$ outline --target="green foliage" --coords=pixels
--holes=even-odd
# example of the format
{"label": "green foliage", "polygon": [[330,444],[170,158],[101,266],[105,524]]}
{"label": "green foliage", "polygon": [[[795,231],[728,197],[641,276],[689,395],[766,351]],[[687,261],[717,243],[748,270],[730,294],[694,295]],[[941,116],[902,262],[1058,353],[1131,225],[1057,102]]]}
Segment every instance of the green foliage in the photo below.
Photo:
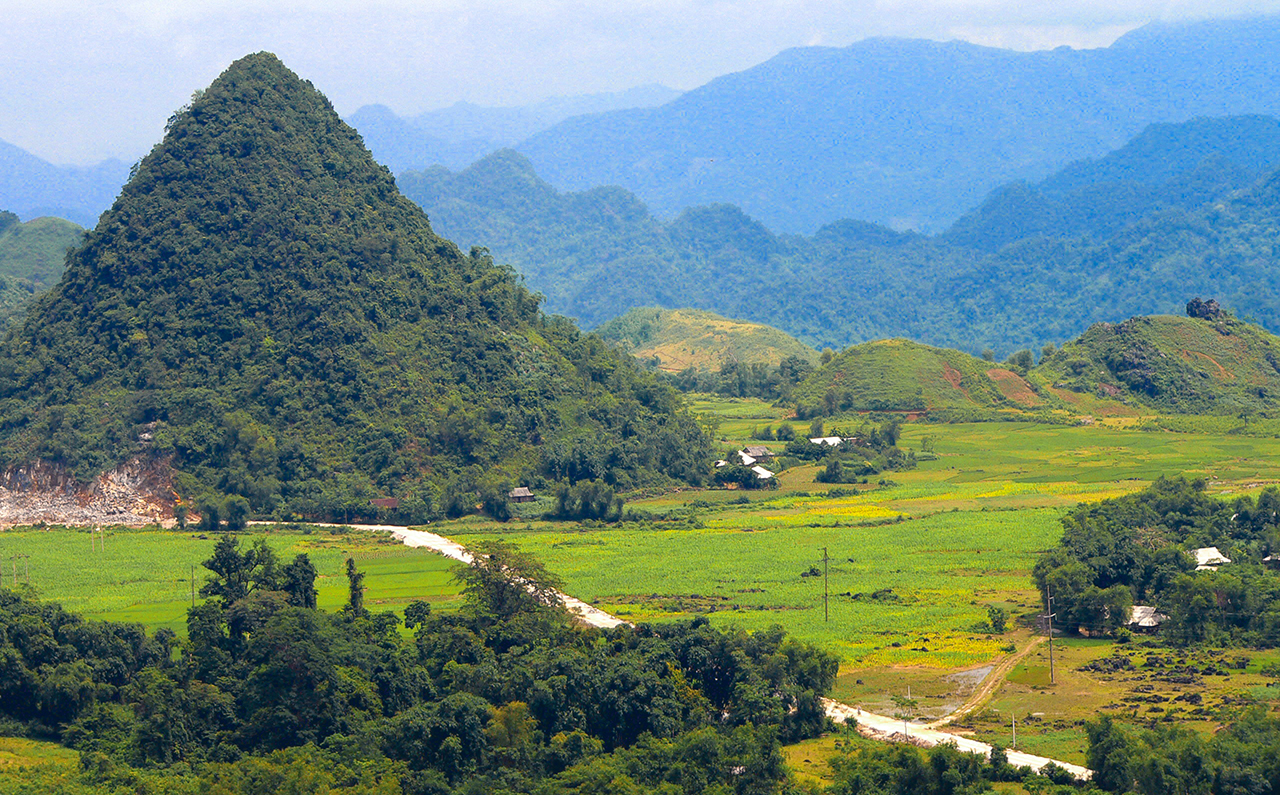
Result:
{"label": "green foliage", "polygon": [[797,356],[787,356],[775,368],[763,363],[742,363],[735,361],[724,362],[717,371],[704,371],[689,367],[670,377],[670,382],[683,392],[711,393],[731,397],[752,397],[773,401],[784,401],[789,400],[795,387],[809,376],[815,368],[805,359]]}
{"label": "green foliage", "polygon": [[1133,318],[1120,324],[1097,324],[1042,362],[1038,371],[1045,380],[1076,392],[1118,395],[1175,414],[1254,413],[1274,410],[1280,391],[1280,339],[1261,328],[1228,316],[1201,318],[1163,316]]}
{"label": "green foliage", "polygon": [[958,351],[934,348],[905,340],[886,340],[849,347],[807,378],[792,394],[798,417],[833,416],[848,412],[879,411],[936,411],[951,408],[988,408],[1011,405],[986,374],[987,366],[973,357]]}
{"label": "green foliage", "polygon": [[22,224],[14,213],[0,211],[0,330],[20,318],[27,304],[35,295],[52,287],[61,276],[67,251],[80,243],[85,231],[74,223],[57,218],[43,217]]}
{"label": "green foliage", "polygon": [[[1127,621],[1129,608],[1136,604],[1154,605],[1167,616],[1160,629],[1176,642],[1190,644],[1228,638],[1263,647],[1280,645],[1280,577],[1264,569],[1259,562],[1280,540],[1276,517],[1280,507],[1280,489],[1267,488],[1255,499],[1244,495],[1228,502],[1205,493],[1205,481],[1161,478],[1142,492],[1076,508],[1062,519],[1064,532],[1060,545],[1036,563],[1033,575],[1043,599],[1051,594],[1061,627],[1082,628],[1092,632],[1113,633]],[[1195,571],[1191,550],[1215,545],[1235,562],[1216,571]]]}
{"label": "green foliage", "polygon": [[621,518],[624,505],[624,499],[616,495],[612,487],[602,481],[591,480],[578,482],[571,485],[563,482],[557,485],[555,493],[555,506],[550,514],[550,518],[575,521],[592,520],[615,522]]}
{"label": "green foliage", "polygon": [[539,299],[479,249],[466,256],[433,233],[422,211],[404,198],[323,96],[267,53],[240,60],[169,122],[165,138],[141,163],[114,206],[68,260],[67,274],[6,339],[0,359],[0,467],[42,458],[65,464],[83,481],[136,453],[171,458],[184,497],[218,506],[233,526],[243,517],[241,497],[257,513],[374,520],[371,497],[398,496],[402,506],[392,520],[415,521],[472,510],[489,478],[544,484],[557,480],[605,479],[616,488],[702,479],[710,444],[677,395],[609,345],[539,311]]}
{"label": "green foliage", "polygon": [[[788,639],[779,628],[749,634],[714,630],[703,621],[659,627],[622,627],[608,633],[571,628],[563,613],[548,611],[528,589],[548,589],[554,582],[533,562],[497,544],[478,555],[472,578],[473,609],[449,618],[412,606],[413,637],[400,635],[394,616],[347,610],[332,615],[288,603],[281,592],[253,590],[231,603],[223,595],[190,609],[188,639],[174,656],[171,636],[149,638],[138,625],[86,622],[54,605],[41,605],[0,589],[0,719],[44,735],[59,729],[64,742],[82,754],[79,772],[65,777],[58,791],[281,792],[507,791],[557,793],[618,790],[619,780],[654,789],[679,781],[678,792],[782,792],[787,780],[778,743],[812,737],[827,726],[819,698],[833,686],[838,667],[835,657]],[[228,627],[247,615],[249,630],[238,639]]]}
{"label": "green foliage", "polygon": [[1000,634],[1005,632],[1008,619],[1008,612],[1005,608],[995,605],[988,605],[987,611],[988,615],[988,623],[994,633]]}

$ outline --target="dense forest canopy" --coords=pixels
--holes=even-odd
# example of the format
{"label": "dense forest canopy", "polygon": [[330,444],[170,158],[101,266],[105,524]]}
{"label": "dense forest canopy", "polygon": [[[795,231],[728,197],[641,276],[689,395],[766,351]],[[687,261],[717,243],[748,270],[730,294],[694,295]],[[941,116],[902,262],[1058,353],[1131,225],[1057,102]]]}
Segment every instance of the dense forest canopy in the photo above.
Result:
{"label": "dense forest canopy", "polygon": [[778,793],[788,781],[778,744],[813,736],[827,726],[820,699],[835,682],[836,658],[788,638],[779,628],[749,634],[710,628],[706,621],[601,631],[575,628],[560,605],[538,598],[554,581],[536,562],[502,543],[480,549],[477,564],[462,571],[467,603],[458,616],[434,616],[425,602],[411,603],[404,619],[365,607],[359,568],[348,560],[349,601],[334,615],[315,609],[315,571],[304,553],[285,563],[263,541],[245,548],[230,534],[220,537],[206,566],[205,600],[189,610],[187,640],[165,629],[149,637],[139,625],[92,621],[0,588],[0,726],[6,734],[53,737],[82,752],[81,788],[64,785],[64,791],[97,791],[270,792],[293,780],[301,792],[456,793]]}
{"label": "dense forest canopy", "polygon": [[400,195],[390,174],[377,164],[321,94],[265,52],[238,61],[169,120],[165,137],[138,166],[119,198],[69,260],[64,278],[5,339],[0,363],[0,466],[42,459],[67,465],[82,481],[136,454],[172,460],[181,496],[242,495],[257,512],[353,518],[371,513],[370,497],[398,496],[402,520],[469,512],[485,493],[504,493],[515,484],[545,486],[555,479],[601,479],[616,487],[703,479],[710,444],[677,395],[602,341],[583,335],[568,321],[540,313],[539,298],[480,250],[467,255],[434,234],[421,210]]}
{"label": "dense forest canopy", "polygon": [[[1205,492],[1205,481],[1164,477],[1139,493],[1078,507],[1063,518],[1064,534],[1060,545],[1038,561],[1033,575],[1043,598],[1051,596],[1062,627],[1098,633],[1114,632],[1128,623],[1128,609],[1136,604],[1153,606],[1166,616],[1160,631],[1177,643],[1232,642],[1270,648],[1280,646],[1280,576],[1264,567],[1263,559],[1280,551],[1280,489],[1265,488],[1256,499],[1246,495],[1225,501]],[[1195,549],[1215,547],[1232,562],[1211,570],[1196,570]]]}

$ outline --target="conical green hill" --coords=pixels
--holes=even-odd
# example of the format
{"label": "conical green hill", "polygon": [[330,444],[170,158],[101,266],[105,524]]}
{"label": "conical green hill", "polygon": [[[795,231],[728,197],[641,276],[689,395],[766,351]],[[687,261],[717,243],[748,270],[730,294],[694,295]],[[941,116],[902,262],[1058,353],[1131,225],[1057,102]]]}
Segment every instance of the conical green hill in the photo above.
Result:
{"label": "conical green hill", "polygon": [[0,362],[0,469],[39,458],[68,466],[82,480],[140,453],[172,460],[183,497],[241,493],[260,511],[334,516],[367,510],[370,496],[401,496],[404,519],[461,511],[512,483],[602,477],[623,486],[666,478],[697,479],[707,442],[676,396],[594,338],[584,337],[567,321],[546,318],[516,277],[478,252],[468,256],[434,234],[425,215],[401,193],[323,96],[268,53],[241,58],[170,121],[164,140],[142,161],[112,208],[68,259],[65,277],[6,339]]}
{"label": "conical green hill", "polygon": [[935,412],[953,410],[985,409],[1012,404],[1001,394],[987,371],[991,365],[960,351],[938,348],[902,339],[890,339],[849,346],[795,389],[793,397],[802,416],[831,415],[851,411]]}

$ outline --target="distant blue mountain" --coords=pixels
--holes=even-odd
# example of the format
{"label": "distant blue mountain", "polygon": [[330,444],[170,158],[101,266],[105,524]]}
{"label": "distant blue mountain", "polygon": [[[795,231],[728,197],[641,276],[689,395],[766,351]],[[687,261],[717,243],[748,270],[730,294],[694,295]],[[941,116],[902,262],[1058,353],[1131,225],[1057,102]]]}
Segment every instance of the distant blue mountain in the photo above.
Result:
{"label": "distant blue mountain", "polygon": [[512,145],[571,117],[617,110],[658,106],[679,97],[680,91],[656,84],[621,91],[568,97],[555,97],[533,105],[513,107],[487,107],[461,102],[447,108],[425,112],[413,117],[400,117],[381,104],[361,107],[347,119],[361,134],[376,159],[396,172],[424,169],[432,165],[443,165],[456,171],[496,150]]}
{"label": "distant blue mountain", "polygon": [[15,213],[25,220],[43,216],[53,216],[67,219],[87,228],[95,227],[99,215],[113,202],[128,175],[128,166],[115,158],[89,167],[62,167],[53,165],[16,146],[0,141],[0,207]]}
{"label": "distant blue mountain", "polygon": [[1014,180],[1037,181],[1079,158],[1099,156],[1125,143],[1149,124],[1232,114],[1280,114],[1280,16],[1187,24],[1152,24],[1130,33],[1106,49],[1015,52],[962,43],[873,38],[841,49],[814,47],[789,50],[754,68],[719,78],[664,105],[569,119],[516,145],[544,179],[561,190],[582,190],[598,185],[619,185],[636,193],[658,216],[671,217],[690,206],[729,201],[776,230],[807,233],[836,218],[859,218],[900,228],[940,231],[996,187]]}

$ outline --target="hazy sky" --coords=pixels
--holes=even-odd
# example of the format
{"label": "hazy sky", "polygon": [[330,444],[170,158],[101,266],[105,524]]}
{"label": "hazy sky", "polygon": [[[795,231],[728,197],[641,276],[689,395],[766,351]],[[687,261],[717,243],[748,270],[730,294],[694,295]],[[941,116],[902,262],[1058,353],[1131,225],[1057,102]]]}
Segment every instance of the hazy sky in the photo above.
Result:
{"label": "hazy sky", "polygon": [[787,48],[808,45],[843,46],[874,35],[960,40],[1023,50],[1105,46],[1126,31],[1156,19],[1171,21],[1279,12],[1280,0],[1187,0],[1061,0],[1056,3],[1028,3],[1023,0],[431,0],[369,0],[349,3],[332,0],[140,0],[136,2],[76,2],[72,0],[0,0],[4,22],[0,29],[0,138],[57,163],[88,163],[113,155],[132,162],[160,138],[166,118],[240,55],[267,49],[328,95],[343,115],[365,104],[382,103],[405,115],[465,101],[488,105],[528,104],[553,96],[620,90],[653,82],[691,89],[718,75],[747,68]]}

